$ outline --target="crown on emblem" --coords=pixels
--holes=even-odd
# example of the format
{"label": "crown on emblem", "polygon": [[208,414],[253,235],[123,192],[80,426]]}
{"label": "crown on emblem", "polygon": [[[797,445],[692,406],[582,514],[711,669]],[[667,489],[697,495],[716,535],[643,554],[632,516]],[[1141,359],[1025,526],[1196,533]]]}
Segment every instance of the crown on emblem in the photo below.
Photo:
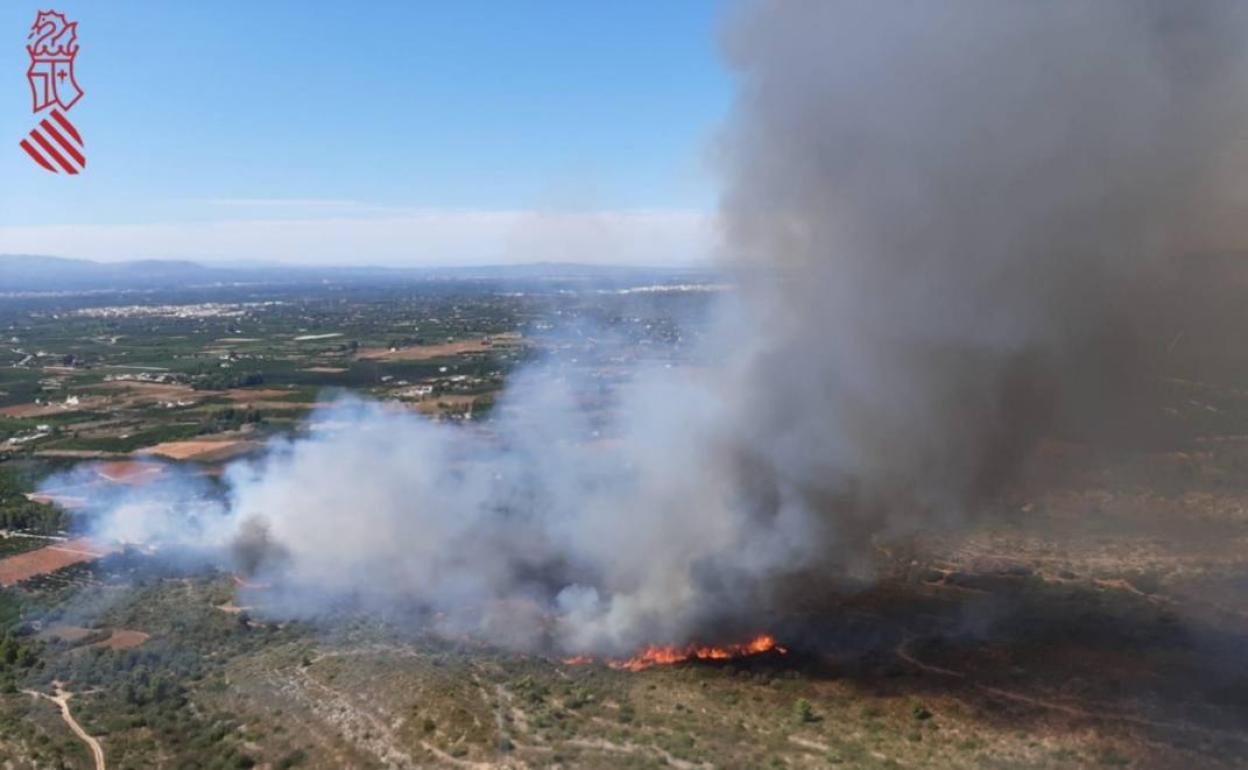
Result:
{"label": "crown on emblem", "polygon": [[27,39],[34,38],[34,42],[27,45],[27,50],[34,61],[57,60],[57,61],[72,60],[77,54],[79,47],[76,40],[77,22],[69,22],[63,14],[53,10],[39,11]]}

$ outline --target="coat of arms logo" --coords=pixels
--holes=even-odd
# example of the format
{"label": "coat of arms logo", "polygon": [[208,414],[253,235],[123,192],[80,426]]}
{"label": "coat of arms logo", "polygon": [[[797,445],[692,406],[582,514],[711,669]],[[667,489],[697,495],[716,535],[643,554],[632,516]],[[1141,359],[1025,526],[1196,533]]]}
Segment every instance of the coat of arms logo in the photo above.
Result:
{"label": "coat of arms logo", "polygon": [[53,173],[78,174],[86,165],[83,143],[80,133],[65,115],[84,95],[75,78],[74,65],[79,49],[77,38],[77,22],[70,22],[63,13],[49,10],[39,11],[27,37],[26,49],[31,59],[27,74],[32,96],[32,112],[36,114],[47,111],[39,122],[19,144],[26,153],[43,168]]}

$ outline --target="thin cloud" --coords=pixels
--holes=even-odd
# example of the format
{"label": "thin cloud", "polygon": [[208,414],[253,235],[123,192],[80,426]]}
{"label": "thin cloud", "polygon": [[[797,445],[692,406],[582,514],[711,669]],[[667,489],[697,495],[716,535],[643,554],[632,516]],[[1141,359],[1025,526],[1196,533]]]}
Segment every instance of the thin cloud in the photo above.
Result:
{"label": "thin cloud", "polygon": [[272,260],[309,265],[383,265],[388,266],[510,264],[550,261],[634,265],[689,265],[707,261],[716,247],[715,217],[705,212],[686,210],[624,210],[581,212],[522,210],[454,210],[428,209],[368,216],[278,217],[179,223],[0,226],[0,253],[42,253],[109,261],[132,259],[186,259],[200,261]]}
{"label": "thin cloud", "polygon": [[260,198],[240,197],[238,198],[222,198],[198,199],[190,202],[225,207],[297,208],[307,208],[314,209],[347,207],[356,208],[388,208],[358,200],[346,199],[318,198]]}

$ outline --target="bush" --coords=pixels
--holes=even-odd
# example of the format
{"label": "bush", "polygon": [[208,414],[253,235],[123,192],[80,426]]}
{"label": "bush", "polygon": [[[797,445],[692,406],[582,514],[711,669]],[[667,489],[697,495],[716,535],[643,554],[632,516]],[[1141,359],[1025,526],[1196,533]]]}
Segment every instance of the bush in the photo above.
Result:
{"label": "bush", "polygon": [[796,720],[800,723],[809,723],[817,721],[812,705],[806,698],[799,698],[794,704],[793,713]]}

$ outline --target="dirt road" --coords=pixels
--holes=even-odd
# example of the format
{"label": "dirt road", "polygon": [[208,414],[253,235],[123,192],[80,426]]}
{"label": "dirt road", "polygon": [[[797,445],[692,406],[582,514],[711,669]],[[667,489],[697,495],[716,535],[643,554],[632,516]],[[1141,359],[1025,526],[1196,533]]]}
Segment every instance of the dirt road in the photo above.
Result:
{"label": "dirt road", "polygon": [[57,704],[60,709],[63,719],[70,728],[88,747],[93,757],[96,770],[106,770],[105,754],[98,740],[87,733],[72,715],[68,702],[73,694],[63,689],[62,685],[59,681],[53,683],[57,694],[53,696],[33,690],[23,690],[24,693],[29,694],[37,698],[41,697]]}

